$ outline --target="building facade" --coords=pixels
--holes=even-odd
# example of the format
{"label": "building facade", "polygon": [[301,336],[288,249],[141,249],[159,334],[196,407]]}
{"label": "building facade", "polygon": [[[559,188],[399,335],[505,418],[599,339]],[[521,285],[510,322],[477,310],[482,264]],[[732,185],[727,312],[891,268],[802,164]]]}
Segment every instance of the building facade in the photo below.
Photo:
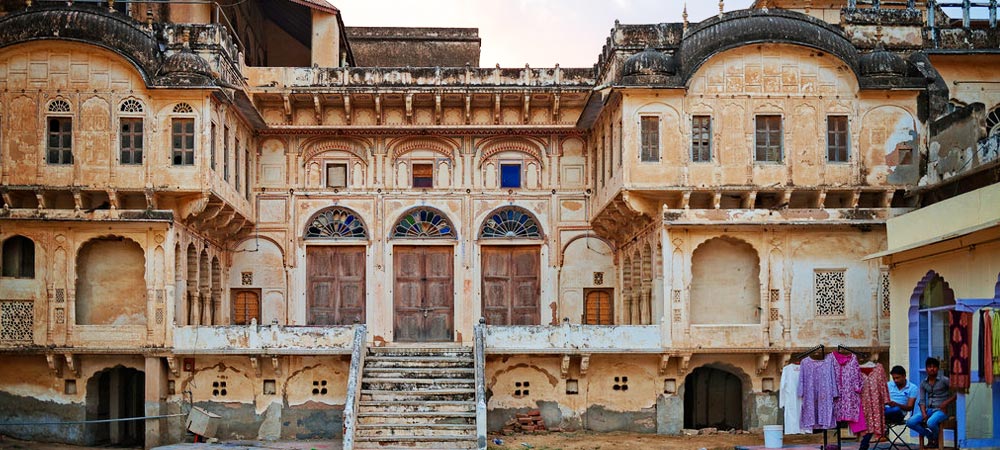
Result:
{"label": "building facade", "polygon": [[479,68],[476,30],[344,28],[338,9],[318,0],[277,2],[7,2],[0,20],[0,240],[2,244],[0,351],[9,370],[0,371],[0,416],[4,422],[48,422],[150,416],[145,420],[74,426],[4,425],[3,434],[49,441],[161,444],[185,440],[184,417],[193,405],[222,416],[221,438],[329,438],[363,429],[378,391],[359,369],[377,368],[379,351],[475,348],[481,409],[467,418],[472,440],[453,439],[456,445],[484,446],[475,427],[497,430],[518,413],[537,408],[551,427],[672,433],[686,427],[751,428],[780,422],[777,393],[781,368],[796,353],[816,345],[845,346],[886,360],[896,296],[886,260],[865,257],[887,249],[886,220],[921,206],[920,187],[944,160],[930,136],[956,106],[941,64],[960,72],[968,103],[978,101],[974,82],[990,78],[969,55],[986,48],[996,29],[975,29],[976,42],[955,38],[975,24],[949,22],[940,7],[847,2],[770,1],[694,23],[615,24],[594,68]]}

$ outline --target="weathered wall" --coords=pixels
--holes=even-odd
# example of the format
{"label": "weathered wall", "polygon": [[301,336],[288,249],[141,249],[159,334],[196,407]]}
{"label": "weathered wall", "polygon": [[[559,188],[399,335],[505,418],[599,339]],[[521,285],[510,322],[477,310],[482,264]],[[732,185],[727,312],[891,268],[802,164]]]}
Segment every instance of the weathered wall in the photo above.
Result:
{"label": "weathered wall", "polygon": [[692,273],[691,292],[691,322],[699,324],[735,324],[759,322],[760,290],[760,264],[759,257],[753,248],[745,242],[725,237],[720,237],[702,243],[694,252],[691,258]]}
{"label": "weathered wall", "polygon": [[144,251],[135,241],[120,239],[97,239],[89,241],[82,246],[77,256],[76,299],[76,313],[77,325],[144,325],[146,321],[146,292]]}
{"label": "weathered wall", "polygon": [[478,68],[481,42],[476,28],[411,28],[389,27],[347,27],[346,30],[357,67],[461,67],[467,64]]}

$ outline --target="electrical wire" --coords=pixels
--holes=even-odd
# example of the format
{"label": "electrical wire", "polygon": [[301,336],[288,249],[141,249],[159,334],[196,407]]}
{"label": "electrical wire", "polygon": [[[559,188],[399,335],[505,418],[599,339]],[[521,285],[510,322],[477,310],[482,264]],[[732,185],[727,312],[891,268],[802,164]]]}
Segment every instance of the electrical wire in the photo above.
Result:
{"label": "electrical wire", "polygon": [[185,416],[188,414],[180,413],[177,414],[173,414],[153,416],[147,416],[126,418],[110,419],[101,419],[77,421],[36,422],[0,422],[0,427],[9,426],[32,426],[65,425],[73,425],[99,423],[123,422],[153,419],[158,419]]}

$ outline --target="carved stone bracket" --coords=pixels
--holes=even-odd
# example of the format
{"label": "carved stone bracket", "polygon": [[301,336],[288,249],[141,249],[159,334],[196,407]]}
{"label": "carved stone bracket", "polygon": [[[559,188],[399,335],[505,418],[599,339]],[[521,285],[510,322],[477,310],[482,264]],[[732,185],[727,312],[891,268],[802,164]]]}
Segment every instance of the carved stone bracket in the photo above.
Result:
{"label": "carved stone bracket", "polygon": [[275,356],[271,356],[271,363],[273,368],[276,375],[281,376],[282,374],[279,357]]}
{"label": "carved stone bracket", "polygon": [[590,356],[589,354],[583,354],[580,363],[580,372],[581,376],[585,376],[588,369],[589,368]]}
{"label": "carved stone bracket", "polygon": [[177,358],[174,356],[166,356],[165,359],[169,370],[171,374],[175,377],[179,377],[180,371]]}
{"label": "carved stone bracket", "polygon": [[251,356],[249,357],[250,363],[251,365],[254,370],[255,374],[259,377],[261,374],[261,368],[259,358],[256,356]]}
{"label": "carved stone bracket", "polygon": [[75,378],[80,378],[80,370],[77,358],[71,353],[67,353],[63,355],[65,360],[66,366],[65,366],[74,377]]}
{"label": "carved stone bracket", "polygon": [[46,360],[48,367],[50,371],[54,376],[58,378],[62,378],[62,358],[59,357],[59,355],[49,353],[45,355]]}
{"label": "carved stone bracket", "polygon": [[679,373],[683,375],[689,370],[692,354],[688,353],[686,354],[682,354],[679,363]]}
{"label": "carved stone bracket", "polygon": [[661,375],[665,375],[667,371],[668,364],[670,360],[670,355],[668,354],[663,354],[660,359],[659,370],[659,374]]}
{"label": "carved stone bracket", "polygon": [[567,354],[563,356],[561,364],[561,377],[564,379],[568,378],[568,376],[571,360],[571,356]]}

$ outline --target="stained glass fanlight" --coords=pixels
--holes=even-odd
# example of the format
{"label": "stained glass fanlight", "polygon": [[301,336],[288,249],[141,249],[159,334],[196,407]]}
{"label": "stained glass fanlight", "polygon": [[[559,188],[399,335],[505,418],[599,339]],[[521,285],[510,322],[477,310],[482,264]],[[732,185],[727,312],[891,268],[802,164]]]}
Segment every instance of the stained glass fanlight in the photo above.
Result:
{"label": "stained glass fanlight", "polygon": [[338,207],[334,207],[323,211],[314,217],[314,218],[307,228],[305,238],[312,238],[355,239],[367,239],[367,233],[364,225],[354,212],[345,208]]}
{"label": "stained glass fanlight", "polygon": [[454,228],[448,219],[442,213],[430,208],[417,208],[404,215],[396,224],[393,230],[393,237],[400,238],[452,238],[456,237]]}
{"label": "stained glass fanlight", "polygon": [[540,228],[534,218],[526,211],[520,208],[514,207],[505,207],[492,212],[485,220],[480,235],[481,238],[491,239],[504,238],[513,239],[517,238],[526,239],[538,239],[542,238]]}

